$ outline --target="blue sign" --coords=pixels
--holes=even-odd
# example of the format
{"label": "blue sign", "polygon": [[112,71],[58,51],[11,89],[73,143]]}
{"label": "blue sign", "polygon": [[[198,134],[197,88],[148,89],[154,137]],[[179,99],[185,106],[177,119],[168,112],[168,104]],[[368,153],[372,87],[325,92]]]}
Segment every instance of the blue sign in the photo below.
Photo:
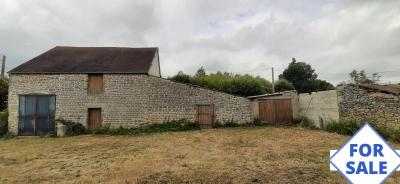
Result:
{"label": "blue sign", "polygon": [[347,142],[338,149],[340,150],[331,150],[330,162],[331,170],[340,172],[349,182],[354,184],[363,183],[377,184],[382,183],[400,167],[400,154],[395,150],[376,132],[372,126],[365,122],[365,125]]}

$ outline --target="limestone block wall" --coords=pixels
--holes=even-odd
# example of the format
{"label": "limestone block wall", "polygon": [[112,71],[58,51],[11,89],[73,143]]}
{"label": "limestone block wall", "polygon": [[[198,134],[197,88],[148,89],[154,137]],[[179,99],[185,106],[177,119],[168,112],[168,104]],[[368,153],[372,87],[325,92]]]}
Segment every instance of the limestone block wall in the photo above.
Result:
{"label": "limestone block wall", "polygon": [[235,96],[198,87],[177,83],[161,78],[144,75],[112,74],[106,74],[103,76],[104,84],[104,92],[100,94],[91,94],[87,93],[88,78],[87,74],[54,74],[50,75],[40,74],[19,74],[10,76],[9,99],[9,130],[17,134],[18,128],[18,95],[31,94],[52,94],[56,95],[56,119],[65,119],[81,123],[87,125],[88,108],[102,108],[102,115],[103,125],[108,124],[112,127],[126,126],[124,127],[137,126],[152,123],[161,123],[168,120],[179,119],[185,118],[195,122],[196,112],[195,107],[199,104],[215,104],[216,120],[222,122],[228,120],[233,120],[239,123],[250,122],[253,118],[253,104],[246,98]]}
{"label": "limestone block wall", "polygon": [[338,93],[338,98],[340,110],[340,120],[349,120],[366,121],[385,127],[400,128],[400,98],[396,95],[379,92],[369,92],[355,85],[346,85],[337,87]]}
{"label": "limestone block wall", "polygon": [[339,108],[337,98],[337,90],[330,90],[328,91],[313,92],[312,94],[307,93],[299,94],[299,114],[304,117],[308,118],[315,126],[320,127],[329,123],[333,121],[339,121]]}

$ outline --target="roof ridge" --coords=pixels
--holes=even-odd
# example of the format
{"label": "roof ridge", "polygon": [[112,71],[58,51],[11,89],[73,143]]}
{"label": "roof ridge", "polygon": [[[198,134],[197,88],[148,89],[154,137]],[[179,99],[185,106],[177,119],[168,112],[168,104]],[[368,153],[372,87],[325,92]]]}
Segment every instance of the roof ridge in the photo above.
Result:
{"label": "roof ridge", "polygon": [[90,48],[94,49],[99,48],[107,48],[114,49],[112,48],[119,49],[160,49],[157,47],[111,47],[105,46],[107,47],[100,46],[102,47],[94,46],[83,46],[85,47],[79,46],[69,46],[63,45],[60,45],[56,46],[52,49],[57,48]]}

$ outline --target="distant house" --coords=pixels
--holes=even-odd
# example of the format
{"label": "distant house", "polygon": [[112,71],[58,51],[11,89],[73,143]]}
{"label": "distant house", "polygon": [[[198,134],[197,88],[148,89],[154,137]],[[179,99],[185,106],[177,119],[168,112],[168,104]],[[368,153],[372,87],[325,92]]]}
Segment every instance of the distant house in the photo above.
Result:
{"label": "distant house", "polygon": [[218,121],[220,122],[232,120],[243,123],[253,120],[253,104],[249,99],[185,84],[178,83],[161,78],[158,48],[131,48],[91,47],[56,47],[44,53],[9,71],[10,78],[9,95],[9,130],[20,135],[34,135],[54,131],[55,127],[54,123],[56,119],[63,119],[81,123],[91,130],[97,129],[105,125],[116,127],[122,126],[127,127],[153,123],[161,123],[168,120],[179,119],[183,118],[203,124],[210,125]]}

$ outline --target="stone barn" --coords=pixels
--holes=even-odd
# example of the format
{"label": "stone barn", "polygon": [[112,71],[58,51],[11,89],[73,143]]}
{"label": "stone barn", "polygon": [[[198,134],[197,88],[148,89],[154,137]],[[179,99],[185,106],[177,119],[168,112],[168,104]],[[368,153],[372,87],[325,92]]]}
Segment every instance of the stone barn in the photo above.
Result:
{"label": "stone barn", "polygon": [[128,48],[94,47],[62,47],[58,46],[44,53],[9,71],[10,80],[9,87],[9,131],[21,135],[34,135],[54,131],[55,127],[55,120],[62,119],[81,123],[91,130],[97,129],[105,125],[112,127],[134,127],[146,124],[161,123],[169,120],[186,119],[206,125],[231,120],[241,123],[250,122],[253,118],[253,106],[250,99],[186,84],[177,83],[166,79],[161,78],[158,48]]}

